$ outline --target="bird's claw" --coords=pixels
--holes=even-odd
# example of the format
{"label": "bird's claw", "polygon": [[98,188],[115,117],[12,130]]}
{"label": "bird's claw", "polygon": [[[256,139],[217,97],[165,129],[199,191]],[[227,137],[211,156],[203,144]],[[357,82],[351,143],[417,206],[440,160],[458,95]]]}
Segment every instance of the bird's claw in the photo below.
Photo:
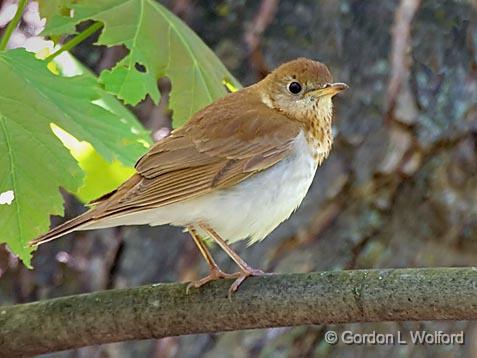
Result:
{"label": "bird's claw", "polygon": [[211,269],[210,273],[206,276],[198,280],[190,282],[187,286],[186,290],[186,294],[190,294],[189,293],[191,287],[196,288],[198,288],[208,283],[209,282],[214,281],[220,279],[231,279],[233,278],[238,279],[239,276],[240,278],[241,272],[237,272],[232,274],[226,273],[221,270],[217,268],[218,269]]}
{"label": "bird's claw", "polygon": [[221,270],[217,268],[215,269],[211,269],[210,273],[206,276],[198,280],[189,283],[186,288],[186,294],[189,294],[190,288],[199,288],[204,285],[212,281],[220,279],[235,279],[228,291],[228,298],[231,299],[232,294],[237,291],[239,287],[248,277],[253,276],[262,276],[270,274],[258,269],[248,268],[232,274],[226,273]]}
{"label": "bird's claw", "polygon": [[249,268],[246,270],[242,270],[236,274],[238,274],[238,276],[236,279],[230,287],[228,291],[228,296],[230,300],[232,295],[232,294],[237,291],[239,287],[248,277],[253,276],[263,276],[268,274],[264,272],[263,271],[258,269]]}

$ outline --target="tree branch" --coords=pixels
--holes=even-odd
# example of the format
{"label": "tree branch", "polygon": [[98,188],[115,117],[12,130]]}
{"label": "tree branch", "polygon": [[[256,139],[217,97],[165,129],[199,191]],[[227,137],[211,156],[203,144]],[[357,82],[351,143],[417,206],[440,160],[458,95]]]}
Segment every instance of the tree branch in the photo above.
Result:
{"label": "tree branch", "polygon": [[330,323],[416,320],[468,320],[477,319],[477,268],[426,268],[341,271],[317,273],[276,275],[248,279],[230,301],[226,294],[231,281],[218,281],[185,295],[185,284],[158,284],[128,289],[119,289],[54,299],[18,305],[0,307],[0,356],[31,355],[97,344],[135,339],[158,338],[168,336],[257,328]]}

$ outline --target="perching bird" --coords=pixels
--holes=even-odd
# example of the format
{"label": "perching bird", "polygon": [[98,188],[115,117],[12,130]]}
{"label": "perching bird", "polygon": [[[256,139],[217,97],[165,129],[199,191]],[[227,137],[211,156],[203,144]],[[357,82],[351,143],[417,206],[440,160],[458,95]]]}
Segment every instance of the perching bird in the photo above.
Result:
{"label": "perching bird", "polygon": [[[33,241],[30,245],[38,245],[74,231],[95,229],[126,225],[148,224],[152,226],[165,224],[186,227],[211,269],[209,275],[187,286],[199,287],[210,281],[221,278],[236,278],[229,291],[234,292],[247,277],[263,274],[261,270],[253,269],[234,252],[228,244],[247,239],[252,243],[262,240],[282,222],[288,218],[303,200],[312,182],[317,168],[329,154],[332,144],[332,97],[349,86],[342,83],[332,83],[332,77],[325,64],[300,57],[280,66],[260,82],[227,95],[196,113],[184,126],[173,131],[170,136],[157,143],[135,163],[136,173],[115,190],[94,201],[89,211],[55,228]],[[240,269],[236,274],[226,274],[218,267],[201,238],[205,236],[211,237],[236,263]]]}

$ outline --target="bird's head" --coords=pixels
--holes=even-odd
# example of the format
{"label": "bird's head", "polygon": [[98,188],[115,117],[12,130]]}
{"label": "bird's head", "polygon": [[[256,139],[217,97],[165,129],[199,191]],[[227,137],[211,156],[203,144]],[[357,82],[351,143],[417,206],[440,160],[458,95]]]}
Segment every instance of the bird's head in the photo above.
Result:
{"label": "bird's head", "polygon": [[338,93],[349,87],[343,83],[333,83],[332,76],[326,65],[319,62],[304,58],[300,58],[281,65],[277,68],[258,84],[258,89],[263,102],[268,106],[284,112],[290,118],[302,122],[321,120],[331,121],[332,115],[332,97]]}

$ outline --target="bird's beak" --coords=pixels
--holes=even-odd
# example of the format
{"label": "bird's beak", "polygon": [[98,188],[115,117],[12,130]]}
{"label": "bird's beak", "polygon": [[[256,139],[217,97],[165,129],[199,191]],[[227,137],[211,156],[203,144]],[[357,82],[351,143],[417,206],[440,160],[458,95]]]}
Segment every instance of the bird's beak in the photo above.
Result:
{"label": "bird's beak", "polygon": [[321,97],[326,95],[330,95],[333,96],[345,90],[350,87],[347,84],[343,83],[331,83],[329,84],[328,84],[323,87],[317,89],[311,90],[306,93],[307,95],[311,95],[315,97]]}

